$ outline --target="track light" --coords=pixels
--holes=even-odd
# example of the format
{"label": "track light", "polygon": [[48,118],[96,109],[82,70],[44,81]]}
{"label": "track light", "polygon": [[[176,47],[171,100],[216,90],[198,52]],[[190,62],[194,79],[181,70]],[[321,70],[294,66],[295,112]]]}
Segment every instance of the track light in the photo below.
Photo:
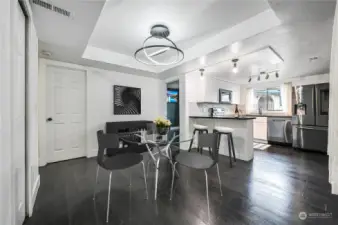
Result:
{"label": "track light", "polygon": [[277,70],[275,74],[276,78],[280,77],[279,76],[279,74]]}
{"label": "track light", "polygon": [[265,79],[269,79],[269,74],[267,72],[266,75]]}
{"label": "track light", "polygon": [[250,75],[248,82],[250,83],[252,79],[252,77]]}
{"label": "track light", "polygon": [[258,75],[257,80],[258,81],[260,81],[260,75]]}
{"label": "track light", "polygon": [[199,70],[200,72],[200,79],[203,80],[204,78],[204,72],[205,70],[203,68]]}
{"label": "track light", "polygon": [[236,59],[232,59],[233,65],[233,66],[232,72],[234,73],[238,73],[237,62],[240,60]]}

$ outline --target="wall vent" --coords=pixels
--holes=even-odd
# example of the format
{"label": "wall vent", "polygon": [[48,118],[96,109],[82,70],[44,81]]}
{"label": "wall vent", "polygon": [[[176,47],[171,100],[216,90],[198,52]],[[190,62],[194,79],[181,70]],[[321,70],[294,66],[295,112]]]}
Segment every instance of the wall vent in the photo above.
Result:
{"label": "wall vent", "polygon": [[70,17],[70,12],[64,9],[60,8],[56,6],[53,6],[53,11],[68,17]]}
{"label": "wall vent", "polygon": [[32,2],[35,4],[47,9],[52,10],[52,6],[53,8],[52,4],[39,0],[33,0]]}
{"label": "wall vent", "polygon": [[55,12],[59,14],[64,16],[69,17],[71,16],[71,13],[70,12],[66,10],[56,6],[44,1],[40,0],[32,0],[33,3],[39,6],[44,8]]}

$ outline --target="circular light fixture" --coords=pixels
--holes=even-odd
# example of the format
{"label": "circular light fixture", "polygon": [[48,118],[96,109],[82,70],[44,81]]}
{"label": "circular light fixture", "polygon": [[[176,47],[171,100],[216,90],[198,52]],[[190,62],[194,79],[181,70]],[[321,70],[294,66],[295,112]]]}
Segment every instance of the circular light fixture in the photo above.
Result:
{"label": "circular light fixture", "polygon": [[142,47],[137,50],[134,54],[135,59],[142,63],[147,65],[162,66],[172,65],[181,62],[184,58],[184,54],[182,50],[178,48],[174,42],[168,38],[170,32],[167,26],[163,25],[154,25],[150,31],[151,36],[145,39]]}
{"label": "circular light fixture", "polygon": [[199,70],[201,74],[200,75],[200,79],[203,80],[204,78],[204,74],[205,68],[204,70],[203,68]]}
{"label": "circular light fixture", "polygon": [[237,62],[240,60],[236,59],[232,59],[233,65],[232,73],[233,72],[234,73],[238,73],[238,71]]}

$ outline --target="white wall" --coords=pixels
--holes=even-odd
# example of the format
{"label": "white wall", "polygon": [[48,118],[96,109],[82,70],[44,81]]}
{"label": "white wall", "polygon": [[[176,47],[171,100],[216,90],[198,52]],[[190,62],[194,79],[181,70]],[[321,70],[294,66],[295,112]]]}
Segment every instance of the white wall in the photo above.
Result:
{"label": "white wall", "polygon": [[26,97],[26,144],[27,148],[26,161],[27,177],[28,194],[27,198],[28,204],[27,209],[29,216],[32,216],[33,210],[34,205],[40,184],[39,166],[38,135],[38,39],[35,28],[34,23],[30,20],[28,27],[28,40],[29,45],[27,49],[29,55],[28,60],[28,74],[26,80],[27,84]]}
{"label": "white wall", "polygon": [[[11,0],[1,0],[0,3],[0,101],[0,154],[1,152],[0,162],[0,224],[7,225],[14,225],[15,221],[15,203],[14,170],[12,161],[11,130],[11,116],[10,110],[11,101],[10,78],[12,73],[11,68],[15,65],[11,66],[11,47],[13,38],[11,36],[11,29],[14,25],[11,15],[14,13],[16,2]],[[26,145],[27,143],[26,155],[27,159],[26,164],[26,177],[27,175],[26,193],[27,213],[31,215],[37,192],[39,183],[39,174],[37,164],[37,156],[38,152],[37,143],[37,88],[36,90],[37,82],[37,44],[38,42],[32,18],[32,12],[29,5],[28,0],[22,0],[24,9],[28,17],[28,58],[27,71],[29,76],[27,80],[28,90],[26,101],[27,106],[26,129]]]}
{"label": "white wall", "polygon": [[[46,115],[46,100],[45,96],[46,92],[46,68],[49,66],[56,66],[82,70],[86,71],[86,147],[87,157],[92,157],[97,155],[97,146],[96,131],[100,129],[105,129],[105,122],[122,121],[145,120],[153,120],[158,116],[164,116],[166,108],[166,83],[162,80],[140,76],[120,73],[113,71],[109,71],[77,65],[49,60],[44,59],[40,59],[39,72],[39,138],[40,160],[40,166],[46,165],[46,121],[45,123]],[[113,115],[113,85],[118,85],[136,87],[141,88],[141,115]]]}
{"label": "white wall", "polygon": [[11,72],[10,67],[11,63],[10,58],[10,42],[11,38],[10,33],[10,0],[2,0],[0,3],[0,101],[0,151],[1,155],[0,160],[0,224],[11,225],[14,217],[13,213],[14,213],[13,203],[11,198],[12,194],[12,180],[11,173],[12,169],[11,162],[11,139],[10,132],[11,134],[10,115],[10,78]]}
{"label": "white wall", "polygon": [[338,194],[338,147],[337,149],[338,143],[338,116],[337,112],[338,108],[338,88],[337,90],[338,82],[338,47],[337,42],[338,36],[337,31],[338,33],[338,3],[336,6],[334,22],[333,30],[332,45],[331,54],[330,77],[330,102],[329,113],[328,144],[329,166],[329,181],[332,186],[332,194]]}
{"label": "white wall", "polygon": [[[156,79],[109,71],[91,70],[87,72],[87,151],[87,155],[90,156],[97,155],[97,144],[96,131],[104,128],[106,122],[121,121],[148,120],[154,120],[156,117],[165,115],[166,99],[166,85],[164,81]],[[141,115],[113,115],[113,85],[120,85],[141,88]]]}
{"label": "white wall", "polygon": [[215,102],[219,102],[219,89],[224,89],[232,91],[232,103],[235,104],[241,104],[240,99],[241,101],[241,87],[240,85],[215,78],[206,77],[205,86],[205,101]]}

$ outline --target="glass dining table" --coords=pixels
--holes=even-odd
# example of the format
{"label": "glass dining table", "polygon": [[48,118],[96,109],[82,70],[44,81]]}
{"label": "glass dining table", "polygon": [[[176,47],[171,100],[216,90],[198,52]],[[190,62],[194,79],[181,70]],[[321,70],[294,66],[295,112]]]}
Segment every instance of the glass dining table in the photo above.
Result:
{"label": "glass dining table", "polygon": [[[152,165],[155,167],[155,182],[154,199],[157,200],[158,184],[159,177],[160,165],[161,160],[167,160],[173,167],[173,163],[175,155],[179,153],[180,149],[180,144],[186,142],[190,142],[191,140],[180,141],[180,135],[176,134],[174,130],[169,130],[167,134],[161,134],[157,133],[156,129],[151,127],[146,130],[141,130],[132,134],[139,139],[136,143],[134,137],[134,141],[123,140],[123,138],[121,138],[125,143],[141,145],[145,145],[148,153],[150,157],[147,162],[147,171],[146,173],[148,178],[149,170],[149,166]],[[179,175],[176,169],[176,175],[179,176]]]}

